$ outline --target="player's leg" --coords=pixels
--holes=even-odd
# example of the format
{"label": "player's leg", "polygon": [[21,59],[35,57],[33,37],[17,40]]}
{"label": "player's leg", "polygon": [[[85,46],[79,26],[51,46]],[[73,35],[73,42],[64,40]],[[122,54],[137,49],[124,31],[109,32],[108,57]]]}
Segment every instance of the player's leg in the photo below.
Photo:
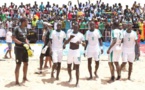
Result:
{"label": "player's leg", "polygon": [[28,54],[26,50],[22,57],[23,59],[23,65],[24,63],[23,68],[23,80],[24,82],[29,80],[27,78],[28,65]]}
{"label": "player's leg", "polygon": [[51,78],[54,78],[54,71],[57,67],[58,63],[58,60],[57,51],[52,51],[53,53],[52,54],[53,64],[51,74]]}
{"label": "player's leg", "polygon": [[90,76],[91,77],[87,78],[87,80],[91,80],[93,78],[92,75],[92,65],[91,67],[92,62],[92,58],[88,58],[88,69]]}
{"label": "player's leg", "polygon": [[128,79],[129,81],[131,78],[132,71],[133,67],[133,64],[135,56],[135,53],[130,53],[128,57],[129,66]]}
{"label": "player's leg", "polygon": [[113,60],[114,58],[113,53],[114,55],[113,51],[112,51],[109,56],[109,60],[108,64],[110,69],[111,77],[110,82],[111,80],[111,82],[115,80],[114,69]]}
{"label": "player's leg", "polygon": [[95,58],[95,72],[94,73],[96,78],[98,78],[98,74],[97,73],[99,66],[100,54],[97,52],[95,52],[93,57]]}
{"label": "player's leg", "polygon": [[76,87],[80,86],[79,85],[79,64],[75,64],[76,70]]}
{"label": "player's leg", "polygon": [[67,65],[67,69],[69,76],[69,81],[67,82],[71,82],[72,80],[72,75],[71,70],[72,72],[71,68],[72,66],[72,62],[74,65],[73,61],[73,57],[71,52],[69,50],[68,56]]}
{"label": "player's leg", "polygon": [[23,52],[22,53],[20,49],[19,51],[19,49],[15,47],[14,51],[15,50],[16,63],[15,72],[15,83],[16,85],[20,85],[19,80],[19,72],[22,60],[22,56]]}
{"label": "player's leg", "polygon": [[61,68],[61,63],[63,56],[63,52],[62,51],[58,51],[57,55],[58,57],[57,72],[56,80],[59,80],[59,76]]}
{"label": "player's leg", "polygon": [[122,63],[120,67],[120,73],[119,73],[121,77],[121,72],[126,65],[128,57],[128,54],[123,52],[122,59],[123,62]]}
{"label": "player's leg", "polygon": [[69,76],[69,81],[67,82],[71,82],[72,80],[71,68],[72,64],[68,64],[67,67],[68,72]]}

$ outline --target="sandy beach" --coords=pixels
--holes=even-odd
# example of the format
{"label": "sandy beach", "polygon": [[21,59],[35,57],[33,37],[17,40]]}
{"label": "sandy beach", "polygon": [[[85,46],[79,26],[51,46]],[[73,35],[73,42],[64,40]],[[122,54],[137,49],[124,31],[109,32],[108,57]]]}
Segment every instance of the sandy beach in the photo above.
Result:
{"label": "sandy beach", "polygon": [[[43,90],[59,90],[57,89],[62,90],[145,90],[145,77],[144,79],[145,73],[145,55],[143,52],[141,55],[140,61],[138,61],[134,62],[132,77],[132,81],[128,81],[127,78],[128,73],[127,72],[123,72],[122,74],[122,78],[120,81],[116,81],[112,83],[107,83],[110,77],[110,73],[108,64],[107,59],[107,55],[102,55],[101,58],[99,70],[98,72],[99,78],[94,78],[93,80],[89,81],[88,81],[85,79],[89,76],[87,66],[87,59],[82,57],[82,60],[80,68],[80,86],[79,88],[75,88],[75,72],[74,70],[72,74],[73,76],[73,80],[70,84],[67,82],[69,78],[68,76],[67,69],[66,70],[67,65],[66,61],[67,57],[64,57],[62,62],[62,66],[60,74],[60,79],[59,81],[55,81],[55,79],[51,79],[50,77],[51,69],[46,69],[42,70],[45,72],[41,75],[39,75],[33,74],[38,70],[39,62],[38,56],[36,56],[32,58],[30,58],[29,63],[28,76],[29,82],[23,83],[21,83],[21,86],[15,86],[15,79],[14,74],[15,64],[15,60],[13,59],[0,59],[0,64],[1,68],[0,73],[0,90]],[[22,73],[23,75],[22,68],[23,64],[22,63],[20,74],[20,82],[22,82]],[[94,62],[92,65],[94,71]],[[120,60],[120,65],[121,63],[121,58]]]}

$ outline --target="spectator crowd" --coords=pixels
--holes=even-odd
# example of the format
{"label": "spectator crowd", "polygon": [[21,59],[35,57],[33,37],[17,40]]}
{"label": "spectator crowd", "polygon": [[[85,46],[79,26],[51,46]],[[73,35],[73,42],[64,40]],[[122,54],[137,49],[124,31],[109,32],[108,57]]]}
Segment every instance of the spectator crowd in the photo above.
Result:
{"label": "spectator crowd", "polygon": [[[134,2],[131,8],[129,8],[127,4],[125,8],[125,10],[122,6],[121,3],[116,3],[112,6],[107,3],[101,1],[96,1],[96,3],[91,3],[90,0],[88,2],[84,3],[79,2],[79,0],[76,1],[78,1],[78,5],[72,5],[72,2],[70,1],[62,6],[60,6],[54,3],[52,4],[49,2],[45,5],[42,1],[39,5],[36,0],[32,6],[32,4],[28,4],[24,5],[22,2],[19,6],[12,3],[8,7],[6,3],[2,6],[0,6],[0,40],[5,40],[6,34],[6,32],[10,30],[9,29],[13,30],[16,26],[20,24],[19,19],[23,17],[27,17],[29,24],[28,22],[27,28],[29,32],[35,32],[35,36],[29,37],[31,38],[39,40],[43,40],[42,39],[43,32],[48,28],[42,23],[46,22],[51,23],[53,30],[56,30],[58,21],[62,23],[62,30],[66,32],[67,34],[68,30],[72,28],[73,22],[77,21],[79,24],[80,32],[84,34],[85,34],[88,29],[90,28],[89,24],[91,20],[95,21],[95,25],[98,30],[100,30],[100,31],[103,36],[103,41],[110,41],[110,33],[112,29],[112,23],[115,22],[119,22],[120,24],[120,29],[124,30],[127,28],[126,25],[128,23],[133,23],[133,28],[135,31],[139,31],[141,35],[140,39],[144,42],[145,36],[145,4],[143,7],[139,4],[141,3]],[[27,34],[29,35],[31,36],[31,34]]]}

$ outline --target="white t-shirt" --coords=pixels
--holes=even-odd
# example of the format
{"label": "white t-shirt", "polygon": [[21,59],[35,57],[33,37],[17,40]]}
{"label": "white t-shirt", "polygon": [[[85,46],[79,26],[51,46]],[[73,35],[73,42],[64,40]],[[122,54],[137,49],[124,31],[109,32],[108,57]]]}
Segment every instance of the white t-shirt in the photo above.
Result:
{"label": "white t-shirt", "polygon": [[8,31],[6,35],[6,42],[8,43],[12,43],[12,32]]}
{"label": "white t-shirt", "polygon": [[25,12],[25,9],[23,8],[19,8],[19,11],[21,14]]}
{"label": "white t-shirt", "polygon": [[63,41],[66,37],[66,36],[65,32],[61,30],[62,31],[58,32],[55,30],[53,31],[52,32],[50,36],[50,39],[52,39],[52,50],[62,50],[63,48]]}
{"label": "white t-shirt", "polygon": [[88,49],[94,49],[94,47],[98,48],[99,46],[99,40],[102,36],[99,30],[97,29],[96,29],[93,31],[88,30],[86,33],[86,39],[88,42],[87,50]]}
{"label": "white t-shirt", "polygon": [[6,35],[6,30],[4,29],[0,29],[0,37],[5,37]]}
{"label": "white t-shirt", "polygon": [[11,28],[13,23],[12,21],[7,21],[8,28]]}
{"label": "white t-shirt", "polygon": [[110,49],[113,50],[121,50],[122,49],[121,46],[121,42],[123,37],[122,33],[123,35],[122,30],[116,29],[114,30],[112,30],[111,33],[111,43],[115,37],[116,38],[116,42],[115,45]]}
{"label": "white t-shirt", "polygon": [[131,33],[127,33],[127,31],[124,31],[123,36],[123,52],[125,52],[130,53],[135,52],[135,44],[137,43],[134,41],[138,39],[137,34],[136,32],[132,30]]}

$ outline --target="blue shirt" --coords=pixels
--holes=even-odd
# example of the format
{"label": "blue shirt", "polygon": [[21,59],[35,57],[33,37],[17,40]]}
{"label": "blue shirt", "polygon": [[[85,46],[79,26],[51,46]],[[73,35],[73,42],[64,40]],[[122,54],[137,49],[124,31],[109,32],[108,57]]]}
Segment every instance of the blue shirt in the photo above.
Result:
{"label": "blue shirt", "polygon": [[65,29],[70,29],[71,28],[70,23],[71,22],[66,20],[65,23]]}
{"label": "blue shirt", "polygon": [[38,19],[37,24],[38,29],[43,29],[43,20],[39,20]]}

